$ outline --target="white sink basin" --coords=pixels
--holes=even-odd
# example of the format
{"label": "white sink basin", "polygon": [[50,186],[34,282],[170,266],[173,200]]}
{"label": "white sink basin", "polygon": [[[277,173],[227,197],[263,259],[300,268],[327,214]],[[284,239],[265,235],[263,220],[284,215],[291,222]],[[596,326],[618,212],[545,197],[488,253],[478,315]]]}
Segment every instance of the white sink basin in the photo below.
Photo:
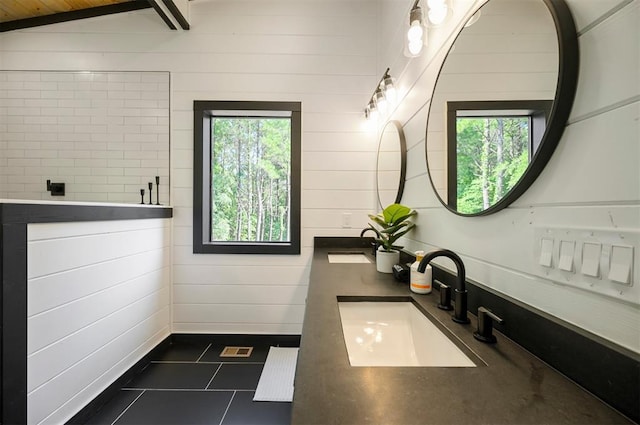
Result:
{"label": "white sink basin", "polygon": [[359,252],[347,252],[343,253],[328,253],[328,259],[329,263],[361,263],[370,264],[371,262],[368,257],[364,254]]}
{"label": "white sink basin", "polygon": [[350,364],[354,366],[407,366],[430,367],[476,367],[475,363],[434,324],[410,302],[338,302],[342,324],[343,333],[347,348]]}

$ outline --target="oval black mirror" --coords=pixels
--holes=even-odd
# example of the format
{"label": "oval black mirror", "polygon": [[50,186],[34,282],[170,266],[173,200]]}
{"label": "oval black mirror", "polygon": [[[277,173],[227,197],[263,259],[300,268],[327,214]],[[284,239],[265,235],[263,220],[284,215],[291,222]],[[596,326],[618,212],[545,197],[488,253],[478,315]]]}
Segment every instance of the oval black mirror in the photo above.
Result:
{"label": "oval black mirror", "polygon": [[381,133],[378,148],[376,170],[376,182],[379,207],[383,209],[387,206],[394,203],[399,203],[402,197],[406,175],[406,142],[404,133],[401,124],[397,121],[389,121],[385,125]]}
{"label": "oval black mirror", "polygon": [[430,180],[442,204],[456,214],[468,216],[486,215],[503,209],[524,193],[542,171],[559,142],[571,110],[577,86],[579,55],[575,23],[564,0],[523,0],[515,1],[491,0],[484,4],[460,32],[448,53],[439,72],[430,103],[425,146]]}

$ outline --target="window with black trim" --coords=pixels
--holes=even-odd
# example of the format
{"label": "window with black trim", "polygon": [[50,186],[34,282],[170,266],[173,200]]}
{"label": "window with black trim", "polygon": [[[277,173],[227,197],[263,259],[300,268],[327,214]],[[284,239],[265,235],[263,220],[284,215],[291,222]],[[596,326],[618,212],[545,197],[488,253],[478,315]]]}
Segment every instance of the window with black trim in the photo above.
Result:
{"label": "window with black trim", "polygon": [[300,187],[301,165],[301,102],[205,101],[194,101],[194,166],[193,253],[300,254]]}
{"label": "window with black trim", "polygon": [[500,201],[518,182],[531,162],[543,137],[551,111],[552,100],[505,100],[503,101],[461,101],[447,102],[447,153],[448,205],[460,213],[471,214],[483,211]]}

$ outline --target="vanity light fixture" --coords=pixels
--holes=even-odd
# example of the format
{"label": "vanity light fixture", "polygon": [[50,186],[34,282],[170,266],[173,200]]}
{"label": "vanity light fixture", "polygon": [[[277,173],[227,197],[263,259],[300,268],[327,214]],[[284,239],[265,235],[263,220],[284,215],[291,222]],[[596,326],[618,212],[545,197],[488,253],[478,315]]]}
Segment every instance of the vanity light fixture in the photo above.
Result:
{"label": "vanity light fixture", "polygon": [[405,56],[412,57],[416,57],[420,55],[426,43],[427,37],[427,31],[423,17],[422,9],[418,4],[420,0],[416,0],[410,12],[409,19],[409,26],[407,32],[405,50]]}
{"label": "vanity light fixture", "polygon": [[420,0],[415,0],[409,15],[409,25],[407,32],[404,54],[408,57],[419,57],[427,44],[427,21],[430,27],[437,27],[444,23],[452,13],[451,0],[427,0],[427,20],[423,16],[422,8],[418,5]]}
{"label": "vanity light fixture", "polygon": [[365,117],[370,121],[377,121],[380,114],[385,114],[394,106],[397,99],[397,93],[393,79],[389,73],[390,68],[387,68],[384,74],[378,83],[365,109]]}

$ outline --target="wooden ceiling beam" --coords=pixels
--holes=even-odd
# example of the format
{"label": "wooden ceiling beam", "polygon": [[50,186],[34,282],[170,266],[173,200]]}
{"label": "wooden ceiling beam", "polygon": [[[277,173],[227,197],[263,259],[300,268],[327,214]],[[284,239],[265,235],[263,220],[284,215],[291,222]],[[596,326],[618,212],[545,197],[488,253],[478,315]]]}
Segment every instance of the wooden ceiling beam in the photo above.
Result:
{"label": "wooden ceiling beam", "polygon": [[178,25],[184,30],[188,30],[190,27],[188,20],[184,15],[188,15],[188,2],[185,0],[148,0],[149,3],[171,30],[176,30]]}

